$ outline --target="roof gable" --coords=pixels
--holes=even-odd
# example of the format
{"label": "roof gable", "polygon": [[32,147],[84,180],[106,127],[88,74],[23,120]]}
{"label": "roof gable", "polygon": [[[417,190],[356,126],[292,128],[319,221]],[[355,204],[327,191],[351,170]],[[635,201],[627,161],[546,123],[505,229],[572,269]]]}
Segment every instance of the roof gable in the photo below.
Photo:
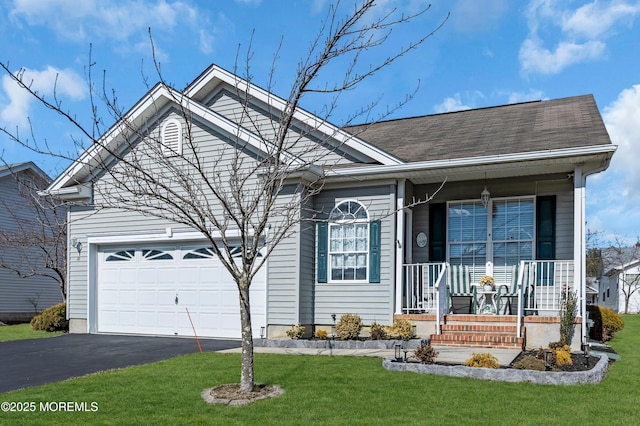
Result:
{"label": "roof gable", "polygon": [[[213,64],[181,93],[158,83],[124,115],[123,119],[114,124],[98,141],[86,150],[53,182],[48,191],[55,192],[66,186],[75,185],[86,180],[99,165],[109,162],[110,152],[117,152],[119,147],[127,140],[127,128],[142,128],[173,105],[178,105],[190,113],[227,133],[234,135],[255,148],[264,152],[270,152],[269,142],[210,109],[202,103],[221,85],[231,85],[275,109],[281,111],[287,106],[285,101]],[[324,134],[350,149],[354,150],[380,164],[401,164],[400,160],[303,110],[297,110],[294,116],[301,124]],[[285,160],[290,164],[295,164],[297,160],[295,155],[284,153]]]}

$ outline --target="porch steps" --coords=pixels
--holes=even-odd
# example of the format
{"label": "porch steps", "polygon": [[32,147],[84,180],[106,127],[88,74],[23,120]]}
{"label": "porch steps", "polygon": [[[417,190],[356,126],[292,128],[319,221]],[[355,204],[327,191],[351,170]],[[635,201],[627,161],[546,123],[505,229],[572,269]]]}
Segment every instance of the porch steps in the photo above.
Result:
{"label": "porch steps", "polygon": [[483,348],[504,348],[523,349],[525,342],[525,335],[526,329],[522,327],[521,337],[517,338],[517,325],[516,318],[511,316],[487,315],[447,315],[443,324],[441,324],[441,334],[432,334],[430,337],[432,344],[438,345],[472,347]]}

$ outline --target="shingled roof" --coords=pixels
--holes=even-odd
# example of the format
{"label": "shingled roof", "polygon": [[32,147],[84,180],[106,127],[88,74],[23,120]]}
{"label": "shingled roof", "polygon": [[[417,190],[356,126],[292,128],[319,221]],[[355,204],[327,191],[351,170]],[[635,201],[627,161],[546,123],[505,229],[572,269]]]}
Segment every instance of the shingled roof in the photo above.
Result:
{"label": "shingled roof", "polygon": [[538,101],[409,118],[386,121],[365,125],[353,126],[346,129],[360,138],[406,162],[455,159],[582,147],[612,144],[592,94],[573,97],[544,101]]}

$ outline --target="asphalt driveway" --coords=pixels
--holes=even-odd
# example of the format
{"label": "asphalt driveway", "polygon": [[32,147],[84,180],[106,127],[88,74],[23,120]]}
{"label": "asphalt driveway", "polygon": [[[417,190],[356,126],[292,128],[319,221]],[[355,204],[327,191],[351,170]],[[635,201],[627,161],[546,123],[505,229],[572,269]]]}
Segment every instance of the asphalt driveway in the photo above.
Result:
{"label": "asphalt driveway", "polygon": [[[159,361],[183,354],[195,353],[199,351],[196,341],[192,338],[148,337],[113,335],[66,334],[57,337],[4,342],[0,342],[0,393],[47,383],[59,381],[100,371]],[[241,341],[201,339],[202,351],[214,351],[239,347]]]}

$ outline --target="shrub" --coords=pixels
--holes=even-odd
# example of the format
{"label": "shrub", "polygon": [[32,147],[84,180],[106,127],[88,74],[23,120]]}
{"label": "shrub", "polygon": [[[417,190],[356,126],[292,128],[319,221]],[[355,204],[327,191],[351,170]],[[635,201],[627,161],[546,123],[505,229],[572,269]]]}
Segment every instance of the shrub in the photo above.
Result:
{"label": "shrub", "polygon": [[363,326],[360,316],[355,314],[351,314],[347,313],[347,314],[342,315],[336,325],[336,333],[340,339],[347,340],[358,339]]}
{"label": "shrub", "polygon": [[516,369],[527,370],[546,371],[544,360],[530,355],[526,355],[519,361],[513,364],[512,368]]}
{"label": "shrub", "polygon": [[305,328],[305,327],[299,324],[296,325],[292,324],[290,329],[286,331],[286,334],[289,338],[294,339],[300,339],[304,336]]}
{"label": "shrub", "polygon": [[423,340],[420,344],[414,351],[414,356],[418,359],[420,363],[427,364],[434,364],[435,360],[439,353],[429,344]]}
{"label": "shrub", "polygon": [[[562,341],[558,341],[556,342],[550,342],[549,345],[549,349],[554,350],[554,351],[557,350],[561,349],[565,346],[567,346]],[[543,348],[542,351],[543,352],[544,352]]]}
{"label": "shrub", "polygon": [[560,341],[564,344],[570,344],[573,336],[575,319],[576,318],[577,298],[576,293],[572,291],[568,291],[565,298],[562,303],[561,311],[560,332]]}
{"label": "shrub", "polygon": [[621,330],[624,326],[624,323],[621,316],[611,309],[605,307],[594,305],[588,305],[587,309],[589,313],[589,318],[594,321],[594,325],[590,328],[590,337],[595,340],[600,340],[605,342],[612,339],[616,332]]}
{"label": "shrub", "polygon": [[562,348],[555,351],[555,355],[556,359],[555,364],[558,366],[571,365],[573,364],[570,352],[570,347],[566,346]]}
{"label": "shrub", "polygon": [[387,337],[386,328],[386,327],[374,321],[371,325],[370,327],[371,333],[371,339],[374,340],[382,340],[386,338]]}
{"label": "shrub", "polygon": [[316,339],[323,340],[327,340],[328,338],[328,334],[326,330],[322,329],[318,329],[317,331],[316,329],[315,335]]}
{"label": "shrub", "polygon": [[402,319],[396,319],[391,327],[388,327],[387,334],[392,337],[403,340],[410,340],[413,336],[413,325],[410,321]]}
{"label": "shrub", "polygon": [[471,357],[465,362],[465,366],[471,367],[482,368],[492,368],[496,369],[500,367],[498,359],[494,356],[489,353],[481,353],[479,354],[475,354]]}
{"label": "shrub", "polygon": [[32,318],[31,322],[30,322],[32,329],[51,332],[56,331],[68,331],[68,320],[66,320],[66,303],[60,303],[49,308],[43,311],[38,315]]}

